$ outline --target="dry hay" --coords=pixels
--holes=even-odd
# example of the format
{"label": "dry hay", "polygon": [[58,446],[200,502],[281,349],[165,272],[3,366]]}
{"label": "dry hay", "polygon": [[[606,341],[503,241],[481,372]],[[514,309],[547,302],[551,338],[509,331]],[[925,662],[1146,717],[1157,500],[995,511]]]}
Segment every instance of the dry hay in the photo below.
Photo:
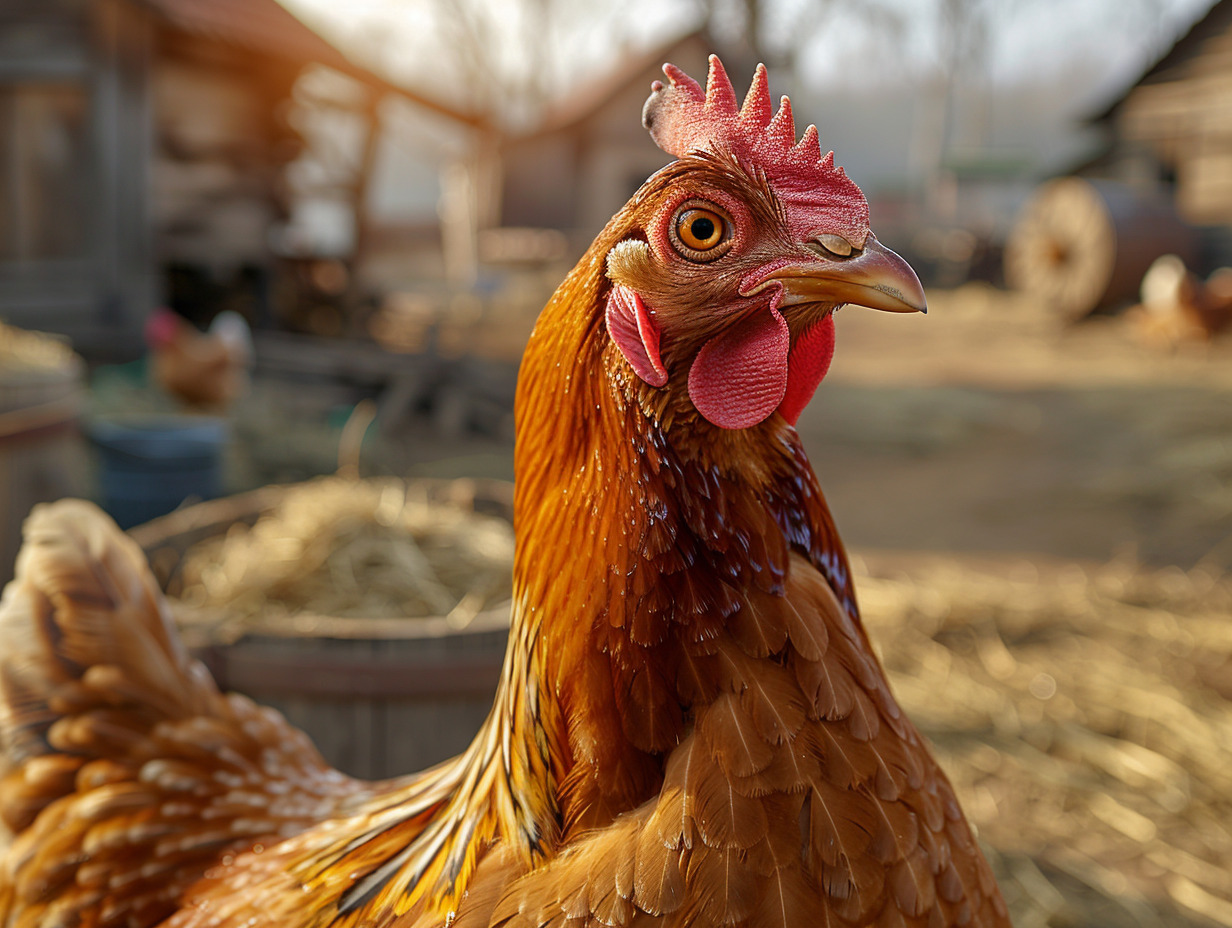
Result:
{"label": "dry hay", "polygon": [[935,744],[993,861],[1019,928],[1047,925],[1154,926],[1192,922],[1232,925],[1232,582],[1201,570],[1148,572],[1124,564],[1089,570],[1077,566],[1000,568],[961,566],[951,560],[914,558],[904,564],[878,563],[859,582],[863,611],[904,708]]}
{"label": "dry hay", "polygon": [[454,627],[463,627],[481,611],[497,608],[510,599],[513,552],[513,527],[503,519],[429,499],[426,489],[397,479],[354,480],[338,477],[326,477],[286,488],[275,507],[261,515],[253,526],[236,522],[224,534],[189,547],[181,563],[175,612],[182,623],[217,616],[223,625],[214,629],[215,640],[235,639],[256,625],[309,612],[319,616],[369,619],[446,617]]}
{"label": "dry hay", "polygon": [[9,372],[58,370],[67,368],[76,369],[78,361],[71,348],[62,340],[44,333],[24,330],[0,322],[0,371]]}

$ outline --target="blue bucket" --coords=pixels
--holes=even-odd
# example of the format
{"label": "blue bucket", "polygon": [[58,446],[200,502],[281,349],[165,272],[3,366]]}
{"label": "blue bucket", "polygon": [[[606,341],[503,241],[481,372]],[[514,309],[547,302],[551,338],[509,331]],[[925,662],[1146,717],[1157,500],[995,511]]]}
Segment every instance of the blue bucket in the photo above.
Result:
{"label": "blue bucket", "polygon": [[157,418],[123,423],[96,421],[87,428],[89,436],[100,452],[99,486],[103,508],[125,529],[171,512],[187,500],[211,499],[223,494],[222,454],[229,433],[224,420]]}

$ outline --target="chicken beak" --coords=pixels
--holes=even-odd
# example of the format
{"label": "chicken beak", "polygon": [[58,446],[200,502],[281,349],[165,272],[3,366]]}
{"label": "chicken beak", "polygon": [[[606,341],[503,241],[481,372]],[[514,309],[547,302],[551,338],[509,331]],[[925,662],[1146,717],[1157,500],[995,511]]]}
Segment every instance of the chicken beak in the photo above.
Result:
{"label": "chicken beak", "polygon": [[808,303],[852,304],[892,312],[927,312],[926,298],[918,277],[908,263],[894,252],[884,246],[870,233],[861,250],[848,257],[827,259],[784,267],[771,274],[754,288],[754,293],[778,283],[782,289],[781,306]]}

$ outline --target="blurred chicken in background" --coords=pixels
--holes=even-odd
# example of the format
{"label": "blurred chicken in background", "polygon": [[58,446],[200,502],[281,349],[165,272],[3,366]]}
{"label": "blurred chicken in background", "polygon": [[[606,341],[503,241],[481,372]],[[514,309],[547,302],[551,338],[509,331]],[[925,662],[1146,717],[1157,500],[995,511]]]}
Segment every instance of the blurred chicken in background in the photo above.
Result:
{"label": "blurred chicken in background", "polygon": [[1208,340],[1232,324],[1232,268],[1220,268],[1204,281],[1188,269],[1180,257],[1171,253],[1155,260],[1142,278],[1140,293],[1140,304],[1130,316],[1138,337],[1147,343],[1171,345],[1182,341]]}
{"label": "blurred chicken in background", "polygon": [[219,313],[204,334],[171,309],[160,308],[152,314],[145,327],[145,339],[150,348],[150,369],[152,381],[192,410],[218,412],[226,409],[248,390],[248,374],[254,356],[251,332],[245,319],[233,310]]}

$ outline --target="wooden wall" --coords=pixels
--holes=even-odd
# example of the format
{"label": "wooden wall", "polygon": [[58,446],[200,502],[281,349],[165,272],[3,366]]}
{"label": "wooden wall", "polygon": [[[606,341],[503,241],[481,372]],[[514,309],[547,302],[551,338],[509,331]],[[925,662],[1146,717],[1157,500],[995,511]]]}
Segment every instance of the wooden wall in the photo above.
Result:
{"label": "wooden wall", "polygon": [[1188,221],[1200,224],[1232,224],[1232,28],[1213,16],[1206,24],[1195,27],[1198,34],[1187,43],[1188,55],[1133,89],[1117,109],[1116,122],[1117,133],[1129,143],[1144,146],[1175,173],[1179,211]]}
{"label": "wooden wall", "polygon": [[282,169],[300,150],[286,119],[292,87],[301,65],[179,30],[139,0],[9,0],[22,8],[0,23],[0,317],[22,326],[68,333],[85,345],[104,346],[102,354],[141,353],[140,329],[152,308],[167,299],[166,267],[186,264],[225,281],[271,263],[270,227],[285,210]]}
{"label": "wooden wall", "polygon": [[153,228],[161,261],[202,265],[224,272],[248,264],[268,262],[270,225],[287,212],[281,170],[299,150],[293,131],[285,121],[297,68],[282,67],[233,49],[214,46],[186,37],[163,33],[152,75],[151,93],[154,116],[151,187]]}

